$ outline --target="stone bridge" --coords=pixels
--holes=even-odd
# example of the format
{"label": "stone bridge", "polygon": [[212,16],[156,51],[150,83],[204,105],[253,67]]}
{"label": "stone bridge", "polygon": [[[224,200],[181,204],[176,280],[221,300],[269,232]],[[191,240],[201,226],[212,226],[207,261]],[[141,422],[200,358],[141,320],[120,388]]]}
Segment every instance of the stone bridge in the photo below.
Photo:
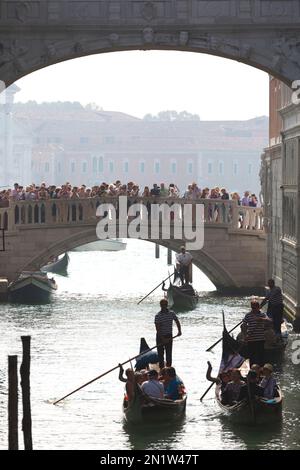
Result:
{"label": "stone bridge", "polygon": [[40,0],[24,1],[2,0],[0,4],[0,79],[8,86],[18,79],[41,68],[63,61],[93,54],[127,50],[167,49],[206,53],[236,60],[263,70],[289,84],[300,78],[300,4],[298,0],[155,0]]}
{"label": "stone bridge", "polygon": [[[86,199],[33,201],[10,201],[9,206],[0,208],[0,227],[4,236],[4,251],[0,251],[0,276],[12,280],[23,270],[37,270],[48,262],[50,258],[61,254],[83,244],[97,240],[96,227],[99,221],[111,216],[104,212],[101,218],[97,216],[97,208],[103,204],[110,204],[116,214],[116,236],[126,238],[130,225],[136,217],[126,216],[125,223],[122,218],[122,227],[118,217],[119,199],[106,197]],[[196,205],[202,204],[202,221],[204,225],[204,247],[200,250],[192,251],[194,264],[204,272],[220,291],[229,293],[238,292],[250,293],[259,290],[265,285],[266,259],[266,241],[262,209],[237,206],[236,201],[207,200],[189,201],[183,199],[141,198],[127,199],[128,208],[135,204],[146,207],[154,203],[159,208],[158,204],[166,203],[169,207],[176,203],[184,225],[185,205],[192,206],[192,229],[196,230]],[[177,239],[174,230],[174,212],[162,208],[159,220],[159,237],[148,240],[169,248],[176,252],[180,252],[180,246],[187,241],[185,238]],[[170,223],[170,240],[162,236],[162,223],[167,217]],[[151,217],[140,210],[140,220],[150,228]]]}

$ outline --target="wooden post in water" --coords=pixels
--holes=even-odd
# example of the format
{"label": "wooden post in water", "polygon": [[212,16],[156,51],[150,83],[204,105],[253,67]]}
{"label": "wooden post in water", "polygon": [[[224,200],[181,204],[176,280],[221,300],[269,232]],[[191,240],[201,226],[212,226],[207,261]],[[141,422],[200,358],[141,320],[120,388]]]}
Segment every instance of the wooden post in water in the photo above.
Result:
{"label": "wooden post in water", "polygon": [[160,246],[157,244],[155,244],[155,258],[158,259],[160,258]]}
{"label": "wooden post in water", "polygon": [[168,265],[172,265],[172,250],[168,248],[167,263]]}
{"label": "wooden post in water", "polygon": [[32,423],[31,414],[30,391],[30,348],[31,336],[21,336],[22,343],[23,349],[23,354],[22,363],[20,368],[21,382],[22,394],[23,412],[22,427],[24,442],[24,450],[32,450],[33,447],[32,442]]}
{"label": "wooden post in water", "polygon": [[18,450],[18,381],[17,360],[17,356],[8,356],[8,450]]}

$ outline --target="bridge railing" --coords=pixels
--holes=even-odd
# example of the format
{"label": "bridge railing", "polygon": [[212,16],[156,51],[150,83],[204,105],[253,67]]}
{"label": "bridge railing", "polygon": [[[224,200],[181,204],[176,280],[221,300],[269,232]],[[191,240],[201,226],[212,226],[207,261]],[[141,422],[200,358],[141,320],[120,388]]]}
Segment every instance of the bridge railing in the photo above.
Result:
{"label": "bridge railing", "polygon": [[[117,221],[121,212],[119,197],[105,197],[78,199],[51,199],[43,201],[10,201],[9,207],[0,208],[0,227],[10,231],[17,230],[21,227],[37,227],[41,225],[54,226],[86,224],[96,224],[97,220],[96,213],[100,204],[110,204],[111,209],[115,210]],[[162,216],[169,217],[171,224],[173,219],[172,212],[172,207],[175,203],[180,216],[184,223],[184,205],[192,205],[192,222],[196,224],[196,205],[204,204],[204,213],[202,218],[205,225],[225,226],[232,230],[236,230],[256,232],[264,232],[263,213],[262,208],[255,208],[239,206],[235,200],[201,199],[195,201],[186,199],[153,197],[149,198],[135,197],[127,199],[127,210],[136,203],[141,219],[153,217],[154,212],[158,213],[158,207],[162,212]],[[103,217],[107,216],[107,211],[103,211]],[[133,217],[127,216],[128,221]]]}

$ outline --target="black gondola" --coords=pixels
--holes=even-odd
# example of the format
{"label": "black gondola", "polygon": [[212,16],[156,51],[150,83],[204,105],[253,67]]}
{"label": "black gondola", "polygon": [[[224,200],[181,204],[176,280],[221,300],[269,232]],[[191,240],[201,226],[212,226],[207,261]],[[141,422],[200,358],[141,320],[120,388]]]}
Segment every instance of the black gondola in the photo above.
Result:
{"label": "black gondola", "polygon": [[[172,400],[164,398],[151,398],[143,393],[139,385],[136,386],[133,400],[129,403],[125,396],[123,403],[123,412],[124,418],[128,423],[135,424],[150,422],[163,421],[164,423],[175,421],[183,417],[185,413],[187,396],[183,389],[182,398],[178,400]],[[149,348],[145,340],[142,338],[140,352],[142,352]],[[147,358],[147,352],[143,358],[147,361],[150,357]],[[151,363],[152,360],[147,363]]]}
{"label": "black gondola", "polygon": [[[282,414],[282,403],[283,399],[281,390],[278,387],[278,396],[272,399],[268,399],[261,397],[253,397],[249,396],[248,398],[228,406],[222,402],[221,382],[217,382],[215,393],[216,400],[224,415],[232,422],[242,424],[249,424],[253,425],[271,423],[281,420]],[[223,341],[223,347],[222,358],[219,373],[219,377],[222,372],[234,367],[239,368],[243,376],[249,369],[248,361],[240,355],[239,350],[240,344],[228,334],[224,320]]]}

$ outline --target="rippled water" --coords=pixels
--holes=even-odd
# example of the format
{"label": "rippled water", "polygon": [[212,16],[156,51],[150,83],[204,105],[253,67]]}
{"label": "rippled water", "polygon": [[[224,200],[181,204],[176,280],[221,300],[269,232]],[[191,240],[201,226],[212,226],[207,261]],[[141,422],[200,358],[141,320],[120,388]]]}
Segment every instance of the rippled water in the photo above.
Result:
{"label": "rippled water", "polygon": [[[118,381],[117,370],[73,395],[56,407],[52,402],[119,363],[137,354],[140,337],[145,337],[151,346],[155,341],[154,316],[157,312],[161,291],[157,291],[138,307],[137,302],[169,273],[164,250],[160,260],[154,259],[154,245],[144,242],[129,240],[127,250],[115,253],[71,253],[68,278],[56,276],[59,287],[56,297],[50,305],[32,306],[0,305],[1,336],[0,347],[0,448],[7,449],[7,354],[21,354],[21,335],[32,335],[32,367],[31,374],[34,449],[160,449],[300,449],[300,403],[298,398],[300,381],[300,365],[293,365],[291,359],[291,341],[296,337],[293,333],[285,359],[278,372],[285,396],[283,423],[275,427],[261,429],[233,426],[223,418],[213,398],[214,394],[212,389],[201,404],[199,398],[208,386],[205,377],[207,360],[211,360],[216,372],[220,357],[220,346],[209,354],[204,350],[219,338],[222,331],[221,309],[225,309],[228,327],[235,325],[247,309],[247,298],[219,298],[210,293],[204,294],[197,310],[179,314],[184,335],[174,342],[174,363],[188,390],[188,404],[184,421],[176,425],[144,426],[134,429],[127,428],[123,423],[121,407],[124,385]],[[214,288],[199,270],[195,275],[194,286],[200,291],[208,291]]]}

